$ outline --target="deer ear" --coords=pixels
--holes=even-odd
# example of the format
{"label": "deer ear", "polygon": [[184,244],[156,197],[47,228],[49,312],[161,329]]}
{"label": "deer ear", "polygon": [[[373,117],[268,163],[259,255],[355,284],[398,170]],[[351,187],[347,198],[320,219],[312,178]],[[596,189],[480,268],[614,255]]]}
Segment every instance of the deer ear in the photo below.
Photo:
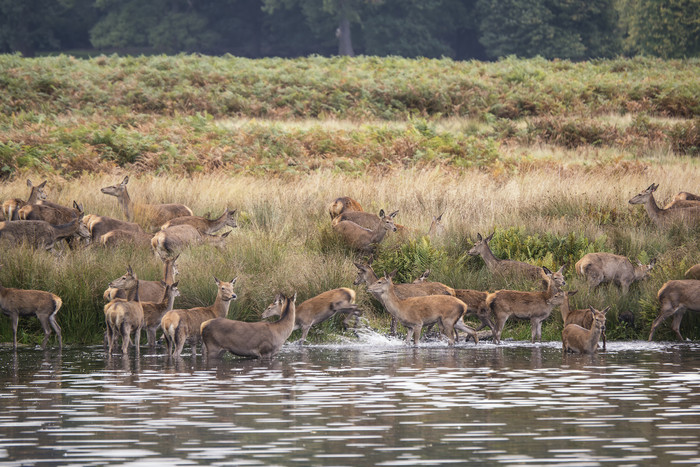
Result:
{"label": "deer ear", "polygon": [[216,282],[217,286],[220,286],[221,285],[221,281],[217,278],[215,277],[217,276],[214,276],[215,284]]}
{"label": "deer ear", "polygon": [[607,306],[605,309],[601,310],[601,313],[605,315],[610,309],[610,306]]}
{"label": "deer ear", "polygon": [[379,213],[379,217],[382,218],[385,216],[385,213],[383,209],[380,209]]}
{"label": "deer ear", "polygon": [[393,279],[397,273],[398,271],[398,269],[394,269],[388,276],[388,278],[389,278]]}
{"label": "deer ear", "polygon": [[649,264],[648,268],[651,269],[654,267],[657,261],[656,258],[652,258],[652,259]]}
{"label": "deer ear", "polygon": [[46,186],[47,180],[45,180],[45,181],[41,183],[38,187],[40,188],[44,188],[45,184]]}
{"label": "deer ear", "polygon": [[577,290],[572,290],[574,291],[569,291],[568,294],[570,296],[574,295],[579,291]]}
{"label": "deer ear", "polygon": [[237,282],[238,278],[237,276],[229,282],[231,283],[229,284],[233,285]]}
{"label": "deer ear", "polygon": [[133,275],[133,271],[131,266],[129,264],[127,267],[127,273],[131,275]]}
{"label": "deer ear", "polygon": [[31,187],[29,188],[33,187],[33,185],[30,179],[27,179],[27,187]]}
{"label": "deer ear", "polygon": [[397,210],[395,211],[388,216],[393,219],[394,218],[395,218],[399,211]]}
{"label": "deer ear", "polygon": [[659,184],[652,184],[651,190],[652,192],[657,190],[659,186]]}
{"label": "deer ear", "polygon": [[480,233],[477,233],[477,241],[479,241],[479,242],[483,240],[483,239]]}
{"label": "deer ear", "polygon": [[293,303],[295,303],[297,298],[297,293],[296,291],[290,301]]}
{"label": "deer ear", "polygon": [[566,265],[563,265],[558,271],[558,272],[563,274],[566,267]]}
{"label": "deer ear", "polygon": [[162,280],[160,280],[160,284],[164,287],[167,287],[168,285],[167,283]]}
{"label": "deer ear", "polygon": [[177,287],[179,283],[179,281],[175,282],[172,284],[173,289],[174,288]]}
{"label": "deer ear", "polygon": [[121,185],[125,185],[128,184],[129,180],[129,176],[128,175],[126,176],[125,177],[121,183]]}
{"label": "deer ear", "polygon": [[485,240],[487,243],[490,242],[493,237],[495,233],[494,231],[492,234],[488,236]]}
{"label": "deer ear", "polygon": [[225,238],[229,236],[232,231],[228,231],[221,235],[222,238]]}
{"label": "deer ear", "polygon": [[543,266],[542,269],[546,275],[551,276],[553,274],[547,267]]}

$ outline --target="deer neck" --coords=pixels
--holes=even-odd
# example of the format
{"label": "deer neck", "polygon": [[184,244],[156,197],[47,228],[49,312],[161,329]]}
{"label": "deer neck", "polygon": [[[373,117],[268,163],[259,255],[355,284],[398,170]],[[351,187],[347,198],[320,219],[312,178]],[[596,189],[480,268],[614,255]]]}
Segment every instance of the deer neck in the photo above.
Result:
{"label": "deer neck", "polygon": [[486,264],[488,269],[493,270],[497,267],[498,263],[502,261],[495,257],[488,244],[484,244],[484,248],[480,252],[483,259]]}
{"label": "deer neck", "polygon": [[571,310],[570,309],[569,299],[568,295],[567,295],[560,306],[560,310],[563,322],[566,323],[566,321]]}
{"label": "deer neck", "polygon": [[644,205],[646,211],[650,218],[655,221],[658,221],[660,214],[663,211],[658,206],[652,193],[649,197]]}
{"label": "deer neck", "polygon": [[164,300],[165,310],[165,312],[172,310],[174,306],[174,301],[176,297],[174,293],[168,293],[170,294],[166,295],[166,300]]}
{"label": "deer neck", "polygon": [[230,304],[232,300],[223,300],[220,293],[217,296],[215,301],[211,308],[216,317],[220,317],[223,318],[227,315]]}
{"label": "deer neck", "polygon": [[65,224],[54,226],[53,227],[54,234],[57,239],[68,237],[76,233],[79,227],[80,219],[74,219],[74,220]]}
{"label": "deer neck", "polygon": [[125,290],[126,296],[126,300],[129,301],[140,301],[139,298],[139,283],[137,279],[135,286],[129,289]]}
{"label": "deer neck", "polygon": [[38,198],[39,192],[37,189],[33,188],[32,189],[28,198],[26,202],[28,204],[36,204]]}
{"label": "deer neck", "polygon": [[164,282],[169,285],[174,283],[174,281],[173,262],[168,260],[164,263],[164,267],[163,282]]}
{"label": "deer neck", "polygon": [[385,236],[388,230],[385,228],[384,224],[380,224],[380,225],[376,227],[374,231],[372,231],[371,242],[371,243],[375,243],[377,244],[381,242]]}
{"label": "deer neck", "polygon": [[291,333],[293,329],[295,324],[295,320],[296,312],[295,306],[289,299],[286,302],[285,308],[279,320],[271,324],[273,327],[284,330],[282,334],[287,336]]}
{"label": "deer neck", "polygon": [[595,348],[595,347],[600,339],[601,332],[601,328],[598,324],[598,321],[594,319],[590,331],[590,335],[589,348]]}
{"label": "deer neck", "polygon": [[221,229],[225,226],[229,213],[227,209],[223,215],[216,219],[212,220],[206,220],[207,227],[206,228],[205,233],[210,234],[217,231]]}
{"label": "deer neck", "polygon": [[130,197],[126,188],[125,187],[123,193],[118,197],[118,201],[123,211],[126,218],[129,222],[133,222],[134,214],[133,209],[134,211],[134,204]]}
{"label": "deer neck", "polygon": [[395,292],[395,286],[392,284],[388,290],[380,292],[379,297],[382,302],[389,313],[393,316],[398,318],[401,313],[400,311],[401,307],[401,301],[398,297]]}

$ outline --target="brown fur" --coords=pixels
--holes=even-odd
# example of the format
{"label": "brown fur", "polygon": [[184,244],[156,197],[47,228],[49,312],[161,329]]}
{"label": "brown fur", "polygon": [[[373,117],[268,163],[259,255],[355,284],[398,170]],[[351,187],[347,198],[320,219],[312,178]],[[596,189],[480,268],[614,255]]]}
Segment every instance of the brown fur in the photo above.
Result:
{"label": "brown fur", "polygon": [[120,220],[105,216],[101,216],[90,214],[85,216],[85,222],[94,242],[101,242],[102,237],[112,231],[122,230],[132,232],[138,235],[145,235],[145,233],[141,226],[135,223]]}
{"label": "brown fur", "polygon": [[596,353],[601,333],[605,331],[606,312],[610,309],[608,307],[601,311],[595,309],[591,306],[588,311],[591,323],[587,329],[578,324],[569,324],[565,326],[562,332],[562,337],[563,353],[569,352],[591,354]]}
{"label": "brown fur", "polygon": [[455,297],[447,295],[437,295],[407,298],[403,300],[398,297],[391,279],[394,273],[386,275],[368,287],[369,291],[377,296],[389,313],[396,317],[399,322],[407,328],[407,343],[411,343],[412,336],[414,345],[418,344],[423,326],[438,323],[441,331],[447,337],[449,345],[453,345],[455,341],[456,328],[469,332],[477,343],[479,341],[473,329],[467,327],[461,320],[467,309],[466,304]]}
{"label": "brown fur", "polygon": [[117,288],[122,288],[126,290],[128,298],[124,299],[116,298],[105,305],[104,310],[106,324],[107,328],[108,354],[111,355],[113,351],[113,347],[118,337],[122,338],[122,354],[126,357],[131,337],[131,332],[134,331],[134,343],[137,356],[140,349],[140,337],[144,319],[144,315],[138,292],[138,278],[130,266],[128,266],[127,273],[109,284],[110,287]]}
{"label": "brown fur", "polygon": [[203,322],[216,318],[224,318],[228,311],[230,303],[238,297],[232,290],[237,278],[229,282],[222,282],[214,278],[217,285],[218,291],[214,304],[206,307],[197,307],[189,309],[174,309],[166,313],[161,320],[161,327],[163,331],[169,354],[175,357],[179,357],[188,338],[194,337],[195,341],[192,345],[192,354],[196,355],[196,341],[200,339],[200,328]]}
{"label": "brown fur", "polygon": [[225,239],[229,236],[230,231],[220,236],[206,234],[202,234],[194,227],[188,224],[182,224],[169,227],[156,233],[151,240],[151,246],[156,253],[162,256],[171,256],[180,253],[186,246],[206,243],[211,244],[219,248],[223,247],[225,243]]}
{"label": "brown fur", "polygon": [[652,260],[649,265],[642,265],[639,261],[637,266],[633,266],[632,264],[626,257],[609,253],[590,253],[585,255],[576,263],[575,268],[576,272],[586,278],[589,286],[592,289],[605,282],[612,282],[619,286],[623,294],[627,294],[630,286],[634,281],[642,280],[648,278],[651,270],[655,264],[656,260]]}
{"label": "brown fur", "polygon": [[[541,324],[551,313],[553,308],[561,303],[564,298],[564,293],[557,295],[565,283],[563,278],[559,281],[553,280],[553,273],[546,268],[542,268],[549,280],[548,287],[546,291],[529,292],[510,290],[499,290],[488,295],[486,302],[495,318],[495,324],[494,341],[500,342],[501,334],[507,319],[511,316],[522,319],[529,319],[531,323],[532,341],[541,340]],[[559,271],[563,271],[563,265]]]}
{"label": "brown fur", "polygon": [[[161,258],[163,262],[163,279],[155,281],[139,280],[139,295],[142,302],[160,302],[166,292],[166,284],[173,284],[178,271],[176,263],[177,257],[174,258]],[[126,298],[126,291],[123,289],[108,287],[103,294],[104,301],[109,301],[115,298]]]}
{"label": "brown fur", "polygon": [[678,192],[674,197],[663,209],[670,209],[678,207],[690,207],[700,205],[700,196],[692,193],[686,192]]}
{"label": "brown fur", "polygon": [[329,209],[329,214],[332,220],[333,219],[345,212],[354,211],[363,211],[362,206],[355,200],[349,197],[339,197],[330,204]]}
{"label": "brown fur", "polygon": [[56,242],[62,239],[70,237],[77,233],[80,237],[89,238],[89,231],[80,218],[76,218],[70,222],[62,225],[54,226],[45,221],[35,220],[23,220],[0,222],[0,239],[5,239],[15,243],[21,243],[26,242],[36,248],[43,248],[47,250],[52,250]]}
{"label": "brown fur", "polygon": [[146,329],[148,344],[151,348],[155,347],[157,330],[160,326],[162,318],[167,312],[173,309],[175,298],[180,295],[179,289],[177,288],[178,282],[170,284],[162,282],[162,286],[166,289],[161,302],[149,301],[142,301],[141,304],[143,309],[144,319],[144,326]]}
{"label": "brown fur", "polygon": [[200,329],[203,345],[203,354],[208,357],[219,357],[225,350],[237,355],[247,357],[269,359],[277,353],[294,329],[295,317],[295,295],[292,299],[282,296],[278,296],[274,304],[278,309],[275,313],[281,315],[280,319],[273,323],[261,321],[252,323],[220,318],[213,319],[203,322]]}
{"label": "brown fur", "polygon": [[13,348],[17,349],[17,338],[18,318],[21,316],[35,316],[39,319],[45,335],[41,346],[44,350],[51,333],[51,327],[56,332],[59,343],[59,348],[62,348],[62,336],[61,329],[56,320],[56,316],[62,305],[62,300],[55,294],[48,292],[36,290],[27,290],[11,288],[5,288],[0,283],[0,310],[12,320],[13,336]]}
{"label": "brown fur", "polygon": [[689,225],[697,224],[700,220],[700,206],[683,208],[663,209],[659,208],[654,198],[653,193],[658,189],[658,184],[651,184],[648,188],[629,200],[629,204],[643,204],[649,217],[655,224],[658,228],[664,228],[676,222],[682,222]]}
{"label": "brown fur", "polygon": [[665,283],[660,289],[657,294],[657,298],[660,303],[660,310],[659,314],[652,324],[649,339],[651,341],[657,327],[669,316],[673,316],[672,327],[679,340],[683,340],[682,336],[679,329],[683,316],[687,310],[696,311],[700,311],[700,280],[672,280]]}
{"label": "brown fur", "polygon": [[40,200],[45,200],[47,196],[44,190],[47,181],[42,182],[39,186],[34,186],[29,178],[27,181],[27,185],[30,189],[30,195],[26,201],[16,198],[5,200],[2,205],[3,218],[8,221],[19,220],[18,212],[23,206],[37,203]]}
{"label": "brown fur", "polygon": [[194,227],[202,234],[208,234],[210,235],[228,226],[232,228],[237,228],[236,217],[236,210],[231,211],[227,208],[219,218],[212,220],[199,216],[183,216],[172,219],[161,226],[161,230],[164,230],[171,226],[187,224]]}
{"label": "brown fur", "polygon": [[467,306],[467,314],[473,314],[481,321],[481,325],[475,330],[478,331],[486,327],[490,327],[492,333],[492,337],[495,339],[494,333],[495,325],[491,319],[490,309],[486,303],[486,299],[488,296],[488,292],[466,289],[454,289],[456,297],[463,301]]}
{"label": "brown fur", "polygon": [[137,222],[147,228],[160,226],[166,222],[177,217],[186,216],[192,216],[193,212],[190,208],[182,204],[156,204],[134,203],[130,197],[126,186],[129,180],[127,175],[120,184],[101,188],[102,193],[116,197],[123,211],[126,218],[129,222]]}
{"label": "brown fur", "polygon": [[477,241],[473,247],[467,252],[471,256],[481,256],[486,264],[488,270],[495,275],[507,276],[524,278],[528,280],[540,280],[544,289],[546,289],[548,281],[542,272],[542,268],[537,266],[515,260],[501,259],[496,258],[488,245],[494,235],[493,233],[483,240],[481,234],[477,234]]}
{"label": "brown fur", "polygon": [[147,233],[137,232],[118,229],[110,231],[103,235],[99,239],[99,245],[105,247],[115,247],[119,245],[128,244],[128,245],[147,248],[151,246],[152,235]]}
{"label": "brown fur", "polygon": [[700,264],[697,264],[688,269],[685,273],[684,278],[689,279],[700,280]]}
{"label": "brown fur", "polygon": [[[305,341],[311,326],[321,323],[329,319],[338,313],[342,313],[347,314],[346,323],[352,318],[355,322],[361,314],[361,310],[355,305],[355,291],[348,288],[336,288],[322,293],[303,302],[296,307],[294,330],[298,329],[302,329],[302,336],[298,343],[303,344]],[[262,314],[262,319],[281,314],[281,309],[275,302],[269,306]]]}
{"label": "brown fur", "polygon": [[18,215],[21,220],[43,220],[54,225],[64,224],[84,214],[83,205],[74,201],[71,208],[44,201],[37,204],[29,204],[24,206],[19,210]]}
{"label": "brown fur", "polygon": [[[334,231],[352,248],[365,254],[369,254],[373,251],[374,247],[382,241],[388,231],[396,231],[396,227],[393,220],[398,211],[396,211],[391,214],[383,216],[380,224],[373,230],[367,229],[354,222],[348,220],[339,222],[332,226]],[[382,210],[379,214],[384,214]]]}
{"label": "brown fur", "polygon": [[[576,324],[586,329],[590,328],[591,324],[595,317],[590,311],[590,309],[571,309],[570,304],[569,297],[576,294],[579,291],[575,290],[573,291],[567,291],[563,301],[560,306],[560,309],[564,326],[571,324]],[[605,330],[601,331],[601,335],[603,342],[603,350],[606,350],[606,339]]]}

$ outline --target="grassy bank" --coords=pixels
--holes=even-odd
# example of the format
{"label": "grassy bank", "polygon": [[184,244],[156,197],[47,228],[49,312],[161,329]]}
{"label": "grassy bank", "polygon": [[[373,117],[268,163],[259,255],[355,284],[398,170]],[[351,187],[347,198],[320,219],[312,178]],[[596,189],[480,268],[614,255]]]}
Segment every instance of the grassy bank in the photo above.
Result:
{"label": "grassy bank", "polygon": [[[490,277],[481,259],[466,255],[477,234],[497,231],[491,244],[496,255],[554,268],[566,263],[568,289],[579,289],[572,302],[578,307],[612,305],[607,331],[610,338],[645,338],[657,311],[656,292],[666,280],[679,278],[690,265],[700,262],[699,230],[677,227],[661,233],[650,223],[641,207],[628,205],[627,200],[654,181],[660,184],[659,201],[697,182],[698,165],[668,159],[665,164],[638,171],[591,171],[580,168],[538,169],[504,179],[475,170],[457,174],[441,171],[395,171],[382,176],[347,176],[321,171],[305,176],[278,178],[232,176],[223,173],[187,178],[148,175],[130,180],[131,197],[155,202],[168,200],[183,202],[199,214],[221,212],[227,205],[240,210],[239,224],[223,252],[206,246],[190,249],[180,258],[182,296],[175,302],[180,308],[212,303],[216,291],[212,276],[227,280],[239,275],[238,300],[232,304],[229,317],[254,321],[278,291],[297,291],[301,300],[334,287],[351,286],[356,274],[352,255],[332,233],[326,207],[337,195],[352,194],[369,210],[399,209],[399,222],[409,227],[407,235],[390,237],[383,245],[374,264],[378,272],[399,268],[399,277],[408,280],[431,268],[431,278],[455,287],[487,290],[528,287],[524,283]],[[157,279],[161,274],[161,264],[149,250],[122,248],[115,250],[89,249],[65,252],[61,257],[22,248],[8,248],[0,278],[5,286],[51,290],[64,299],[59,321],[69,343],[99,342],[103,331],[102,293],[108,281],[123,274],[126,264],[131,264],[142,279]],[[634,285],[626,297],[614,286],[603,286],[592,292],[573,272],[573,263],[585,253],[595,251],[609,251],[646,262],[654,256],[659,262],[650,279]],[[50,197],[59,201],[83,200],[87,211],[120,217],[114,198],[99,193],[99,188],[114,183],[119,176],[87,176],[67,182],[49,182]],[[380,306],[369,297],[364,287],[356,287],[359,302],[373,327],[385,328],[389,321]],[[444,211],[445,234],[436,238],[425,237],[433,215]],[[41,334],[37,321],[22,320],[24,342],[38,342]],[[700,338],[700,321],[690,313],[683,322],[682,332],[690,338]],[[562,321],[557,311],[545,324],[545,339],[558,339]],[[529,325],[511,321],[506,327],[506,336],[529,339]],[[332,321],[310,336],[324,341],[340,330],[339,322]],[[27,191],[19,180],[0,185],[0,197]],[[637,319],[634,329],[616,320],[618,312],[631,310]],[[0,336],[4,342],[11,338],[8,319],[0,320]],[[670,338],[669,326],[664,326],[657,338]]]}
{"label": "grassy bank", "polygon": [[[661,233],[650,223],[641,207],[626,202],[653,182],[660,184],[657,198],[661,204],[678,191],[700,191],[700,61],[670,61],[636,58],[579,63],[508,59],[494,63],[365,58],[250,60],[231,57],[100,57],[86,61],[64,56],[32,59],[0,55],[0,199],[26,196],[26,178],[48,179],[49,199],[67,205],[83,201],[87,212],[122,218],[113,198],[100,194],[99,188],[116,183],[128,172],[132,198],[149,202],[183,202],[199,214],[218,214],[227,206],[240,210],[239,225],[223,252],[200,246],[180,258],[182,296],[176,306],[187,307],[211,303],[215,295],[212,275],[226,280],[239,275],[239,298],[231,307],[230,317],[255,320],[277,291],[298,292],[301,300],[334,287],[350,286],[355,276],[352,254],[332,234],[326,205],[338,196],[351,195],[368,210],[399,209],[398,222],[409,227],[405,235],[388,238],[375,261],[377,272],[399,268],[399,277],[407,281],[431,267],[431,278],[455,287],[489,290],[530,286],[489,276],[481,259],[466,255],[478,233],[496,232],[492,245],[496,255],[554,268],[566,263],[568,288],[580,290],[572,299],[575,307],[612,305],[607,334],[612,338],[645,338],[657,312],[656,291],[666,280],[679,278],[690,265],[700,262],[699,231],[679,225]],[[5,286],[51,290],[65,300],[59,319],[69,343],[100,342],[103,328],[102,290],[131,263],[141,278],[158,279],[162,265],[149,251],[134,249],[66,251],[61,257],[14,247],[4,247],[0,279]],[[577,258],[590,251],[609,251],[642,261],[659,258],[650,280],[634,286],[625,298],[614,285],[591,291],[571,270]],[[381,329],[389,324],[383,311],[360,286],[357,297],[372,325]],[[41,334],[37,321],[22,320],[23,342],[39,342]],[[445,234],[437,238],[425,238],[432,217],[444,211]],[[561,319],[556,311],[543,329],[547,340],[560,337]],[[505,336],[529,339],[529,324],[508,323]],[[686,316],[682,328],[684,335],[700,339],[698,317]],[[630,309],[637,317],[635,328],[619,324],[616,314]],[[340,329],[334,320],[310,338],[325,339]],[[0,339],[10,341],[9,319],[0,319]],[[657,337],[673,337],[665,325]]]}

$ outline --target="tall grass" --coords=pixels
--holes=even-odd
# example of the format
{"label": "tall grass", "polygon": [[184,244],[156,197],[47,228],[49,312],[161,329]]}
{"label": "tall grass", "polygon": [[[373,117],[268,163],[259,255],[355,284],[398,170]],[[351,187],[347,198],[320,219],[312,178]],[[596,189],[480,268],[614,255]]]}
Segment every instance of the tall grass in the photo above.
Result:
{"label": "tall grass", "polygon": [[[300,301],[334,287],[351,287],[356,271],[352,262],[359,259],[340,243],[331,230],[327,207],[336,196],[351,195],[370,211],[399,209],[398,221],[407,227],[405,234],[390,236],[381,247],[374,265],[378,273],[398,268],[400,277],[409,280],[431,267],[431,278],[457,288],[489,289],[533,287],[512,279],[494,278],[486,271],[482,261],[466,254],[478,233],[497,232],[491,244],[496,255],[556,268],[566,263],[568,288],[580,290],[571,303],[578,307],[612,305],[607,333],[614,338],[644,338],[656,313],[656,292],[667,279],[680,278],[688,266],[700,262],[699,229],[677,226],[664,233],[656,229],[639,206],[628,205],[627,200],[653,182],[659,183],[659,203],[681,189],[697,188],[698,164],[668,157],[665,163],[638,170],[623,171],[590,169],[582,166],[534,169],[522,174],[498,177],[476,170],[462,172],[402,170],[381,175],[349,176],[327,171],[280,178],[233,176],[223,173],[182,177],[132,174],[129,188],[133,200],[183,202],[199,214],[219,214],[226,206],[239,209],[239,227],[233,231],[223,251],[205,245],[187,250],[179,260],[181,296],[175,306],[188,307],[212,303],[216,293],[213,277],[229,280],[238,275],[238,300],[232,304],[229,317],[255,321],[277,292],[298,292]],[[150,251],[133,248],[66,250],[58,257],[45,252],[5,245],[0,280],[4,286],[49,290],[61,296],[65,303],[58,317],[68,343],[100,342],[103,330],[102,293],[109,281],[121,275],[129,263],[141,278],[155,280],[163,274],[160,262]],[[589,251],[609,251],[643,261],[656,257],[659,261],[650,280],[635,284],[627,296],[621,296],[616,286],[604,286],[592,291],[573,271],[573,262]],[[122,218],[114,199],[100,193],[99,189],[120,180],[122,174],[85,176],[68,182],[49,176],[48,198],[66,204],[75,199],[84,203],[86,211]],[[355,287],[361,305],[375,327],[384,327],[389,322],[383,310],[362,287]],[[23,342],[38,342],[42,335],[37,321],[24,319],[20,325]],[[26,186],[20,179],[0,185],[0,197],[25,196]],[[445,234],[436,238],[425,237],[433,215],[444,212]],[[690,338],[700,338],[698,318],[687,316],[681,330]],[[547,323],[544,336],[556,339],[562,323],[556,311]],[[638,316],[634,330],[617,322],[616,314],[629,309]],[[11,339],[9,320],[1,319],[0,336],[4,342]],[[510,323],[505,334],[520,338],[527,328]],[[338,321],[326,325],[316,339],[338,331]],[[672,338],[665,325],[658,338]],[[43,177],[39,174],[25,174],[36,181]]]}

